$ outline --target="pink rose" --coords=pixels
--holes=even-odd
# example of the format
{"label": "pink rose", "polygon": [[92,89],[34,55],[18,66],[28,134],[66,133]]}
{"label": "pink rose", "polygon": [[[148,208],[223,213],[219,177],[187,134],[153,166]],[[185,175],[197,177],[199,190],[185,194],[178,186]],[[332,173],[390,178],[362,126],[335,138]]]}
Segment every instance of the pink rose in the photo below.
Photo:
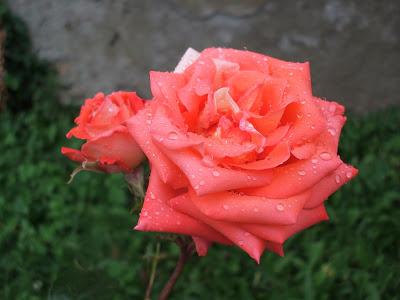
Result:
{"label": "pink rose", "polygon": [[136,166],[140,164],[144,157],[143,153],[129,132],[126,126],[126,120],[133,116],[144,107],[143,100],[137,96],[135,92],[115,92],[106,96],[102,93],[98,93],[93,99],[87,99],[81,109],[80,114],[75,120],[77,126],[71,129],[67,134],[67,138],[75,137],[86,141],[79,150],[63,147],[61,148],[62,153],[72,160],[82,163],[88,163],[95,164],[95,167],[103,171],[110,172],[117,172],[121,171],[126,172],[132,171]]}
{"label": "pink rose", "polygon": [[344,107],[337,103],[322,100],[312,95],[309,64],[287,62],[253,52],[218,48],[209,48],[200,53],[189,49],[174,72],[151,72],[150,76],[153,99],[149,105],[128,121],[128,128],[152,164],[150,182],[136,230],[178,233],[193,236],[199,255],[205,255],[211,243],[233,244],[241,248],[258,262],[265,248],[283,255],[282,245],[288,237],[314,224],[328,219],[323,203],[331,194],[357,174],[357,169],[343,163],[337,153],[338,143],[342,126],[345,122]]}

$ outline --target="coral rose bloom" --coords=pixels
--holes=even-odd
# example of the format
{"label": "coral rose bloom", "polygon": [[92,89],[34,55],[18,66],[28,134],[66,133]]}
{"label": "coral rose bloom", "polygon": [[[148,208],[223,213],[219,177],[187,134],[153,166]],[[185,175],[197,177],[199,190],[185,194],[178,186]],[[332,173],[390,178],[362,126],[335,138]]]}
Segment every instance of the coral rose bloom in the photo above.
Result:
{"label": "coral rose bloom", "polygon": [[335,102],[324,101],[312,95],[309,64],[287,62],[252,52],[217,48],[209,48],[200,53],[189,49],[174,72],[150,72],[151,88],[154,98],[151,104],[128,121],[130,131],[149,159],[152,167],[150,182],[142,211],[136,229],[146,231],[171,232],[193,236],[199,254],[204,255],[212,242],[237,245],[258,262],[265,248],[283,255],[282,245],[288,237],[299,231],[328,218],[323,203],[332,193],[356,175],[357,170],[343,162],[337,154],[338,142],[342,126],[345,122],[344,107]]}
{"label": "coral rose bloom", "polygon": [[86,141],[79,150],[64,147],[61,149],[62,153],[72,160],[86,164],[89,163],[94,164],[97,169],[108,172],[130,172],[143,160],[144,155],[140,148],[128,131],[126,124],[126,120],[136,114],[144,105],[142,99],[137,96],[135,92],[115,92],[106,96],[102,93],[98,93],[93,99],[87,99],[81,109],[80,114],[75,120],[77,126],[71,129],[67,134],[68,138],[75,137]]}

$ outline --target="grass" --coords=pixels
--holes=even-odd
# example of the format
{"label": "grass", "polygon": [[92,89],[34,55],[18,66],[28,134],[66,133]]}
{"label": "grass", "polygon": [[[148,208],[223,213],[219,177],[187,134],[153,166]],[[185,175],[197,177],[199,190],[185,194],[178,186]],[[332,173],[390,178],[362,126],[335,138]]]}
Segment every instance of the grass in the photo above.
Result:
{"label": "grass", "polygon": [[[51,66],[37,58],[32,51],[25,26],[0,3],[0,21],[7,31],[6,56],[6,83],[9,93],[8,109],[0,114],[0,299],[143,299],[148,273],[157,242],[155,235],[131,231],[137,217],[129,212],[134,203],[120,175],[79,174],[71,185],[67,185],[68,174],[75,166],[60,155],[59,148],[67,143],[64,136],[78,110],[60,106],[57,95],[60,89]],[[400,108],[393,108],[360,117],[350,116],[343,133],[340,151],[342,158],[360,168],[360,175],[330,198],[327,205],[331,221],[317,226],[291,238],[286,245],[286,256],[282,259],[273,254],[265,254],[259,267],[241,251],[230,247],[214,246],[205,258],[195,258],[190,261],[176,288],[173,299],[395,299],[400,289],[400,145]],[[178,254],[178,248],[165,241],[161,241],[161,252],[164,258],[159,263],[153,295],[157,294],[172,269]]]}

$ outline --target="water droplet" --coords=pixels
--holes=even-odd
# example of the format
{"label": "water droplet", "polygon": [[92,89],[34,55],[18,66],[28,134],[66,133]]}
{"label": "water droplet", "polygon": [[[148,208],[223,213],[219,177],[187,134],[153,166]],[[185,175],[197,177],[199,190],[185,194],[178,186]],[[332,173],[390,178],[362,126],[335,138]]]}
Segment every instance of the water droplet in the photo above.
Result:
{"label": "water droplet", "polygon": [[298,170],[297,173],[301,176],[305,176],[306,175],[306,171],[304,170]]}
{"label": "water droplet", "polygon": [[347,178],[351,178],[352,176],[352,172],[351,171],[347,171],[345,174],[345,175]]}
{"label": "water droplet", "polygon": [[341,183],[341,179],[340,175],[337,174],[335,177],[335,181],[338,185],[339,184]]}
{"label": "water droplet", "polygon": [[181,225],[181,221],[177,221],[176,223],[177,225]]}
{"label": "water droplet", "polygon": [[276,210],[281,212],[284,211],[284,205],[281,203],[280,203],[276,205]]}
{"label": "water droplet", "polygon": [[314,164],[318,163],[318,159],[314,158],[310,161]]}
{"label": "water droplet", "polygon": [[196,177],[195,174],[191,174],[191,176],[190,174],[191,178],[195,179],[194,178]]}
{"label": "water droplet", "polygon": [[171,140],[176,140],[178,138],[178,134],[177,133],[172,131],[173,132],[168,133],[168,138]]}
{"label": "water droplet", "polygon": [[219,171],[215,170],[211,172],[213,173],[211,174],[215,177],[221,176],[220,175]]}
{"label": "water droplet", "polygon": [[297,113],[297,118],[300,119],[304,116],[303,115],[302,113]]}
{"label": "water droplet", "polygon": [[240,240],[239,239],[238,243],[241,247],[242,246],[244,245],[244,241]]}
{"label": "water droplet", "polygon": [[293,76],[293,72],[289,72],[289,76]]}
{"label": "water droplet", "polygon": [[151,119],[147,119],[149,120],[146,120],[146,124],[151,125],[152,124],[152,120]]}
{"label": "water droplet", "polygon": [[157,211],[156,210],[155,215],[160,215],[160,213],[161,212]]}
{"label": "water droplet", "polygon": [[195,188],[193,189],[198,190],[199,189],[199,185],[197,185],[193,187]]}
{"label": "water droplet", "polygon": [[323,153],[320,153],[319,157],[324,160],[326,161],[331,159],[332,157],[330,153],[326,152],[321,152]]}
{"label": "water droplet", "polygon": [[310,126],[313,131],[315,129],[315,125],[312,125]]}
{"label": "water droplet", "polygon": [[330,128],[327,129],[330,135],[331,134],[333,136],[337,135],[336,134],[336,129],[330,127]]}
{"label": "water droplet", "polygon": [[198,183],[202,186],[205,185],[205,181],[203,180],[202,180]]}
{"label": "water droplet", "polygon": [[245,236],[249,236],[251,234],[249,232],[245,232],[244,235]]}
{"label": "water droplet", "polygon": [[307,117],[311,117],[311,113],[307,113],[306,115]]}
{"label": "water droplet", "polygon": [[300,104],[304,105],[306,102],[307,101],[304,100],[300,101]]}
{"label": "water droplet", "polygon": [[154,200],[155,198],[156,200],[156,197],[151,191],[150,194],[150,198]]}
{"label": "water droplet", "polygon": [[229,208],[230,207],[226,204],[224,204],[223,207],[224,210],[228,210]]}
{"label": "water droplet", "polygon": [[334,113],[336,110],[336,105],[333,103],[331,103],[328,108],[329,112]]}
{"label": "water droplet", "polygon": [[143,216],[147,217],[148,216],[148,212],[146,210],[143,214]]}
{"label": "water droplet", "polygon": [[256,207],[252,210],[257,213],[258,211],[259,213],[259,209]]}
{"label": "water droplet", "polygon": [[212,157],[208,155],[206,156],[204,156],[202,160],[202,162],[205,166],[210,167],[216,166],[215,165],[215,163]]}

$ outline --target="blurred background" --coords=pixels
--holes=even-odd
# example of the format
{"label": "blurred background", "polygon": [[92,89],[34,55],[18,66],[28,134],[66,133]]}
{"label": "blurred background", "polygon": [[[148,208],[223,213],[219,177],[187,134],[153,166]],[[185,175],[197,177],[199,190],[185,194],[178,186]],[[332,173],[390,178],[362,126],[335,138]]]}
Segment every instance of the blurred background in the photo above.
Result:
{"label": "blurred background", "polygon": [[[310,61],[315,95],[346,105],[348,120],[341,141],[340,152],[342,159],[360,168],[360,175],[330,198],[327,204],[331,220],[297,235],[287,241],[285,258],[266,253],[259,267],[238,249],[214,246],[207,257],[190,261],[171,299],[397,299],[400,284],[400,1],[346,1],[342,0],[308,1],[249,0],[241,1],[150,0],[146,1],[78,0],[0,0],[0,250],[0,299],[143,299],[157,242],[156,235],[134,232],[132,228],[136,221],[133,202],[121,175],[79,174],[71,185],[66,184],[74,165],[60,155],[61,145],[78,146],[79,142],[65,140],[65,134],[72,126],[82,101],[99,91],[136,90],[143,97],[149,98],[148,74],[150,70],[172,70],[188,46],[200,50],[212,46],[246,49],[293,61]],[[161,241],[161,251],[153,295],[154,300],[173,267],[179,250],[167,241]]]}

